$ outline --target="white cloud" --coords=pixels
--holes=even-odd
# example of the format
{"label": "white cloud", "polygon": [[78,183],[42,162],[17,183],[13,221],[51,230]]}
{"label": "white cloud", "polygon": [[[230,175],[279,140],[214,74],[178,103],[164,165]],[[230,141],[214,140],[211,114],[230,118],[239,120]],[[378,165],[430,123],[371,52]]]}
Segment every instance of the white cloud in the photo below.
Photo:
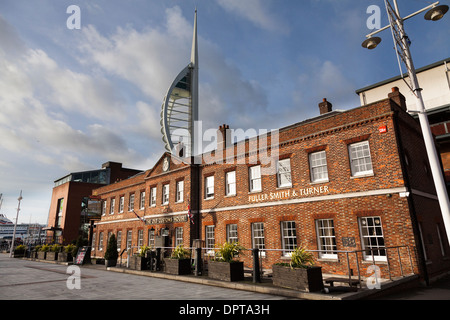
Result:
{"label": "white cloud", "polygon": [[237,14],[239,16],[251,22],[258,27],[269,31],[285,33],[289,32],[288,26],[284,23],[270,11],[270,8],[266,7],[268,2],[267,0],[263,1],[259,0],[217,0],[217,3],[225,9],[226,11]]}

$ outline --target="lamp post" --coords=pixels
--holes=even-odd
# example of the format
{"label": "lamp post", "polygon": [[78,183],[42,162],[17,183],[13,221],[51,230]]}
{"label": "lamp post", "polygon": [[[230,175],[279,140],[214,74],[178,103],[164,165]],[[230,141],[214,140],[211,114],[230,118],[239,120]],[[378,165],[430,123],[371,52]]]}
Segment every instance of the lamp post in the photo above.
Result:
{"label": "lamp post", "polygon": [[407,110],[411,113],[417,113],[422,131],[428,157],[443,219],[449,243],[450,243],[450,206],[449,199],[437,152],[435,147],[434,142],[421,92],[422,90],[419,85],[415,69],[409,48],[410,41],[404,30],[403,22],[408,19],[422,12],[429,10],[425,15],[425,20],[436,21],[440,20],[449,9],[447,5],[439,5],[439,1],[432,4],[414,13],[402,18],[400,16],[397,0],[393,0],[394,9],[388,0],[384,1],[389,18],[390,24],[366,36],[367,39],[363,42],[362,46],[370,50],[375,48],[381,42],[381,38],[372,36],[382,31],[391,28],[400,69],[401,69],[400,59],[406,67],[409,77],[409,83],[404,79],[410,89],[416,98],[416,110]]}
{"label": "lamp post", "polygon": [[22,197],[22,189],[20,192],[20,195],[18,199],[18,206],[17,211],[15,224],[13,234],[12,240],[10,248],[10,252],[9,257],[13,257],[12,256],[14,250],[14,246],[16,231],[16,229],[18,221],[18,217],[20,209],[20,203],[23,198]]}

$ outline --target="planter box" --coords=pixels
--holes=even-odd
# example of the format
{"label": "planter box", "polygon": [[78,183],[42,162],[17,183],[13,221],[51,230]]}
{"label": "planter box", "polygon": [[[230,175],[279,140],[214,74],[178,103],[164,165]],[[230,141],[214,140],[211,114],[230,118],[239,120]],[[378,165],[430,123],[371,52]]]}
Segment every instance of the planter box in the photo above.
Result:
{"label": "planter box", "polygon": [[147,270],[147,258],[138,256],[136,255],[134,255],[130,257],[130,259],[129,268],[133,270]]}
{"label": "planter box", "polygon": [[183,275],[190,274],[191,272],[191,263],[190,259],[173,259],[167,258],[163,261],[165,261],[165,272],[171,274],[179,275]]}
{"label": "planter box", "polygon": [[244,266],[243,262],[234,262],[230,263],[226,262],[208,261],[208,277],[219,280],[232,282],[233,281],[239,281],[244,280]]}
{"label": "planter box", "polygon": [[58,256],[57,260],[60,262],[73,262],[73,258],[71,254],[71,253],[62,252],[58,254]]}
{"label": "planter box", "polygon": [[310,292],[319,291],[324,288],[323,283],[322,272],[321,267],[297,268],[292,269],[288,266],[272,265],[273,275],[273,284],[276,286],[288,288],[298,290]]}
{"label": "planter box", "polygon": [[53,252],[49,251],[49,253],[48,251],[45,259],[48,260],[53,261],[57,260],[58,254],[57,252]]}
{"label": "planter box", "polygon": [[47,252],[44,252],[40,251],[38,252],[37,253],[37,259],[41,260],[45,260],[46,258],[46,256]]}
{"label": "planter box", "polygon": [[115,267],[117,264],[117,259],[115,260],[104,260],[105,262],[105,266],[106,268],[111,267]]}

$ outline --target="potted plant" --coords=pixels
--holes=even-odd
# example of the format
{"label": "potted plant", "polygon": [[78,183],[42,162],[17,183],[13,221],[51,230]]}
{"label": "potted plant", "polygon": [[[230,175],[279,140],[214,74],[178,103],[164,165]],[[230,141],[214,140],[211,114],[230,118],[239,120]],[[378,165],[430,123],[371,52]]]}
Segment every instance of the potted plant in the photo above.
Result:
{"label": "potted plant", "polygon": [[170,257],[164,260],[165,264],[165,272],[170,274],[181,275],[191,274],[191,267],[190,250],[186,249],[181,245],[178,245],[173,251]]}
{"label": "potted plant", "polygon": [[50,245],[49,251],[48,251],[46,256],[46,260],[54,261],[57,260],[58,254],[61,249],[61,245],[55,244],[51,246]]}
{"label": "potted plant", "polygon": [[116,266],[118,257],[117,244],[116,238],[114,234],[112,234],[108,242],[107,248],[104,256],[105,260],[105,266],[107,267],[111,267]]}
{"label": "potted plant", "polygon": [[209,261],[208,268],[208,276],[215,279],[226,281],[239,281],[244,279],[244,267],[243,263],[235,259],[245,248],[241,246],[238,242],[226,242],[221,246],[219,246],[217,251],[216,251],[214,260]]}
{"label": "potted plant", "polygon": [[138,252],[132,256],[130,258],[130,269],[139,270],[147,270],[147,262],[148,260],[146,256],[148,251],[150,250],[150,247],[146,246],[141,246]]}
{"label": "potted plant", "polygon": [[25,256],[26,251],[27,247],[24,245],[18,245],[14,250],[14,258],[21,258]]}
{"label": "potted plant", "polygon": [[43,260],[47,259],[46,258],[46,255],[49,250],[50,250],[50,246],[48,244],[44,244],[46,245],[42,245],[39,249],[38,254],[38,259]]}
{"label": "potted plant", "polygon": [[70,244],[65,246],[64,245],[62,252],[61,251],[58,255],[58,261],[63,262],[68,262],[73,260],[72,256],[72,252],[75,246],[74,244]]}
{"label": "potted plant", "polygon": [[290,263],[280,263],[272,266],[273,276],[273,284],[276,286],[305,291],[310,292],[319,291],[323,289],[323,280],[321,267],[317,266],[314,266],[314,257],[312,253],[307,251],[305,247],[298,247],[292,252]]}

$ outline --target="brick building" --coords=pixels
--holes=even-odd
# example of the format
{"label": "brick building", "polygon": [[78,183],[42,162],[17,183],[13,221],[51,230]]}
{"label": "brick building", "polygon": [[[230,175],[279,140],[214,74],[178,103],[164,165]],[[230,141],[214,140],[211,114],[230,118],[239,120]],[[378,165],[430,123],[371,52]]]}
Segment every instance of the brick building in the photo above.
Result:
{"label": "brick building", "polygon": [[[270,269],[272,264],[289,258],[289,251],[302,244],[315,252],[317,262],[326,273],[348,274],[349,270],[355,274],[367,275],[367,269],[375,260],[384,277],[413,272],[428,278],[450,270],[450,252],[419,125],[406,111],[404,96],[395,87],[386,99],[346,111],[332,111],[332,104],[325,100],[319,104],[320,116],[285,127],[264,137],[265,144],[262,136],[239,143],[231,143],[230,135],[234,132],[225,124],[218,129],[218,149],[214,152],[202,155],[202,164],[189,164],[178,161],[169,153],[165,153],[153,168],[131,178],[93,190],[93,194],[101,198],[103,202],[102,219],[96,223],[92,255],[102,257],[109,235],[116,234],[121,250],[130,246],[154,245],[156,236],[164,236],[164,245],[174,247],[179,244],[190,247],[195,239],[201,239],[207,249],[227,241],[237,241],[245,247],[260,249],[263,268]],[[249,251],[242,257],[247,267],[252,266],[252,257]],[[188,216],[188,207],[193,215],[192,222]]]}
{"label": "brick building", "polygon": [[87,235],[87,225],[89,221],[86,210],[83,211],[83,201],[86,205],[87,198],[92,194],[92,190],[101,186],[123,179],[125,179],[140,172],[139,170],[123,168],[121,163],[109,161],[103,164],[101,169],[71,173],[54,181],[54,187],[52,191],[52,196],[47,225],[44,229],[47,230],[47,240],[50,242],[63,243],[65,244],[77,239],[79,235],[83,233],[83,227]]}

